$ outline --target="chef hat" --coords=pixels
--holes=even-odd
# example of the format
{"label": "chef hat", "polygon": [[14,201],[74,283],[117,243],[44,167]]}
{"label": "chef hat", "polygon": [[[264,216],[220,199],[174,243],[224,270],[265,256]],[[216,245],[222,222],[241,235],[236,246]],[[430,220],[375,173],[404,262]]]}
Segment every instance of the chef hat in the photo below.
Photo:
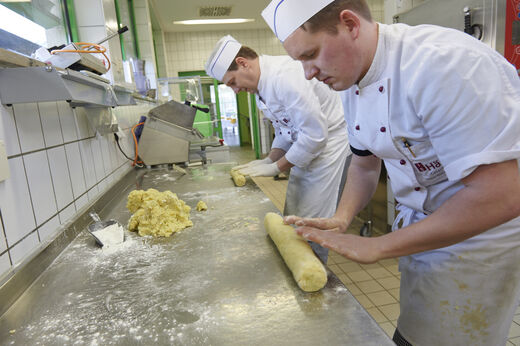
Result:
{"label": "chef hat", "polygon": [[262,16],[272,30],[281,42],[282,42],[298,28],[318,12],[335,0],[272,0],[270,4],[262,11]]}
{"label": "chef hat", "polygon": [[220,81],[223,79],[224,75],[227,71],[234,60],[242,45],[230,35],[228,35],[221,38],[217,43],[207,62],[206,61],[205,69],[208,75]]}

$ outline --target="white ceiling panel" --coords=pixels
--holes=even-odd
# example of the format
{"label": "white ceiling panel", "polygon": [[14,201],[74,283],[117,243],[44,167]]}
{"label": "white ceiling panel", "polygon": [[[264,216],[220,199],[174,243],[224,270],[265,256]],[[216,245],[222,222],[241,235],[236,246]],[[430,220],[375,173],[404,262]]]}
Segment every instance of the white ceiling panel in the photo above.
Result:
{"label": "white ceiling panel", "polygon": [[[154,12],[164,32],[185,32],[202,31],[225,30],[260,29],[269,29],[261,15],[261,11],[269,4],[270,0],[188,0],[150,0],[151,8]],[[254,22],[237,24],[190,25],[173,24],[174,21],[198,19],[215,19],[217,18],[251,18],[256,20]],[[231,7],[230,15],[221,16],[200,16],[200,8],[217,7],[216,11],[208,11],[217,15],[220,12],[225,12],[225,10],[219,10],[218,7]]]}

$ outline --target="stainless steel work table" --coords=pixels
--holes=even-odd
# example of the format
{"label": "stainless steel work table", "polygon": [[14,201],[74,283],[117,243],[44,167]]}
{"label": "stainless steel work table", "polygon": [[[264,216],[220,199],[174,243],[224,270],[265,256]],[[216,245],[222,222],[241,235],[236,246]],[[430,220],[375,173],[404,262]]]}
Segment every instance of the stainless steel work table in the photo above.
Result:
{"label": "stainless steel work table", "polygon": [[[127,194],[134,189],[172,190],[192,208],[191,215],[194,225],[168,238],[153,239],[126,232],[126,242],[107,250],[97,247],[89,234],[82,232],[0,319],[0,344],[33,345],[135,345],[394,345],[390,339],[348,291],[333,273],[329,272],[329,280],[325,288],[316,293],[306,293],[300,290],[263,227],[264,214],[276,210],[268,198],[250,181],[243,187],[235,187],[229,175],[229,165],[210,165],[205,167],[191,168],[186,176],[169,169],[141,170],[131,174],[126,190],[111,205],[99,212],[102,218],[115,218],[125,225],[131,215],[125,208]],[[198,212],[194,207],[200,199],[207,203],[208,211]]]}

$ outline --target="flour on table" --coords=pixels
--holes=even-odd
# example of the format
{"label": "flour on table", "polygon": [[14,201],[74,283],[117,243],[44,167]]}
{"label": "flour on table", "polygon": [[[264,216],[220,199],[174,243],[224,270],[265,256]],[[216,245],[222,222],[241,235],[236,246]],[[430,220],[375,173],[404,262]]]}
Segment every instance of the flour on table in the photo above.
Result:
{"label": "flour on table", "polygon": [[116,245],[122,243],[124,240],[124,229],[120,224],[115,223],[104,228],[100,230],[91,233],[103,244],[103,247],[106,247]]}

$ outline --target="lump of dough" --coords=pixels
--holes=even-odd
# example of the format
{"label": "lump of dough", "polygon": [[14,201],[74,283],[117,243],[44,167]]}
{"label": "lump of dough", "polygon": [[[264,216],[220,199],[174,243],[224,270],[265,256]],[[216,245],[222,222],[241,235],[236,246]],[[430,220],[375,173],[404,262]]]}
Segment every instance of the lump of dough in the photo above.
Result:
{"label": "lump of dough", "polygon": [[131,192],[128,197],[127,208],[133,214],[129,221],[128,228],[131,231],[138,231],[139,236],[151,235],[155,237],[163,236],[168,237],[173,233],[181,230],[187,227],[193,226],[193,222],[189,219],[191,208],[178,198],[176,194],[168,190],[163,192],[151,188],[145,191],[143,190],[135,190]]}
{"label": "lump of dough", "polygon": [[203,201],[199,201],[196,206],[197,211],[203,211],[207,210],[207,204]]}
{"label": "lump of dough", "polygon": [[236,170],[231,170],[230,173],[235,185],[240,187],[245,185],[246,181],[246,180],[245,176],[240,173]]}
{"label": "lump of dough", "polygon": [[303,291],[310,292],[317,291],[324,287],[327,282],[327,274],[323,265],[314,253],[310,246],[305,239],[298,235],[291,226],[283,224],[282,217],[274,213],[267,213],[264,219],[264,225],[266,230],[278,249],[286,264],[291,271],[298,285]]}

